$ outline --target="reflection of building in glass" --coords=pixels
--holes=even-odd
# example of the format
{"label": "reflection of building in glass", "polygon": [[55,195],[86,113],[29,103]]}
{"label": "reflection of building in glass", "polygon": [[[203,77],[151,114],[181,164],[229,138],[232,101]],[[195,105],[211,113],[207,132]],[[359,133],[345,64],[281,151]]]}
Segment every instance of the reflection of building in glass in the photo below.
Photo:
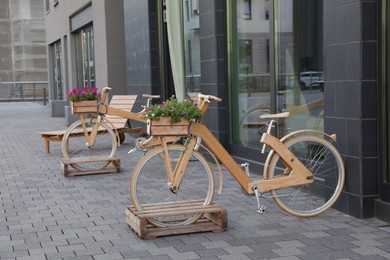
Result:
{"label": "reflection of building in glass", "polygon": [[238,52],[239,66],[238,70],[239,72],[240,84],[243,89],[249,89],[252,91],[260,91],[269,90],[269,72],[270,68],[269,49],[270,38],[269,9],[269,0],[263,0],[255,1],[247,0],[237,1],[237,27],[238,33],[237,37],[239,41],[239,54]]}
{"label": "reflection of building in glass", "polygon": [[185,71],[186,79],[186,87],[188,92],[199,91],[199,80],[201,75],[200,62],[200,48],[199,25],[199,0],[183,0],[184,14],[184,25],[185,41],[186,49],[185,53],[186,65]]}
{"label": "reflection of building in glass", "polygon": [[46,50],[45,41],[44,6],[42,0],[8,0],[0,2],[0,47],[1,51],[0,74],[0,81],[41,81],[47,79]]}

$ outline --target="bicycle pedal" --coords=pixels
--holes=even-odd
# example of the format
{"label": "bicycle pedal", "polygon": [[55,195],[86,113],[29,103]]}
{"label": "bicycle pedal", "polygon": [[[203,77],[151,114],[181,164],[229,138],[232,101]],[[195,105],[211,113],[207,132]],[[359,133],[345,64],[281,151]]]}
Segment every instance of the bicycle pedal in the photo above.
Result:
{"label": "bicycle pedal", "polygon": [[266,207],[267,206],[262,205],[262,207],[261,205],[259,209],[258,207],[257,213],[261,214],[262,213],[265,211]]}

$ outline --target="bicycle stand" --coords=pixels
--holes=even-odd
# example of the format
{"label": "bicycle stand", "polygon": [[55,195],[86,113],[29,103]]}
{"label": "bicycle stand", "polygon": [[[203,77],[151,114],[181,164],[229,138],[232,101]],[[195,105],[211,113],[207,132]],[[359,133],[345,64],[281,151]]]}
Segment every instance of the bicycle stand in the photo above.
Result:
{"label": "bicycle stand", "polygon": [[[65,177],[83,175],[95,174],[108,173],[118,173],[120,170],[120,159],[117,157],[113,157],[109,158],[105,157],[85,157],[83,158],[74,159],[70,160],[66,160],[64,157],[61,161],[61,166],[63,173]],[[101,169],[81,170],[75,169],[77,168],[72,167],[72,164],[76,164],[81,165],[84,163],[101,162],[105,162],[105,161],[109,162],[109,164]],[[74,168],[71,171],[70,168]]]}
{"label": "bicycle stand", "polygon": [[[185,201],[174,206],[167,204],[161,205],[157,204],[143,205],[143,211],[138,211],[132,206],[126,207],[126,222],[134,233],[139,237],[143,239],[153,239],[159,237],[173,235],[186,234],[204,232],[223,232],[227,227],[227,210],[215,204],[204,206],[198,202]],[[161,227],[156,227],[149,223],[147,219],[150,218],[156,218],[164,216],[181,216],[188,214],[203,214],[201,218],[194,223],[186,225]]]}

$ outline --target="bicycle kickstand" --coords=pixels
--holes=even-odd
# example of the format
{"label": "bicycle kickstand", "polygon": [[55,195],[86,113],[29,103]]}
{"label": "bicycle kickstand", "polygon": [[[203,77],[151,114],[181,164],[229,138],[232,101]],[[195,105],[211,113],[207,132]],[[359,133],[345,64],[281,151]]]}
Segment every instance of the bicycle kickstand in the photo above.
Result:
{"label": "bicycle kickstand", "polygon": [[255,187],[254,185],[253,190],[254,190],[257,203],[258,208],[257,211],[260,214],[264,212],[266,208],[266,206],[261,204],[260,201],[260,194],[256,185]]}

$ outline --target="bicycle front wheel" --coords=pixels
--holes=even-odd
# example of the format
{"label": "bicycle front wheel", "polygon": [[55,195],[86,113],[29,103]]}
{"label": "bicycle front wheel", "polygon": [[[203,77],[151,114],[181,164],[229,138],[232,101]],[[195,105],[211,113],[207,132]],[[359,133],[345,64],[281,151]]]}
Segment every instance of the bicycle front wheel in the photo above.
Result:
{"label": "bicycle front wheel", "polygon": [[[103,122],[100,122],[98,133],[96,137],[94,145],[92,147],[88,147],[87,140],[82,127],[82,123],[80,120],[75,122],[69,127],[64,135],[62,143],[62,150],[64,158],[70,161],[74,160],[75,161],[85,160],[97,158],[102,161],[92,162],[82,162],[69,164],[75,169],[80,171],[95,170],[99,170],[109,165],[110,161],[101,160],[103,158],[111,158],[116,155],[117,145],[117,140],[116,135],[110,127]],[[95,122],[95,119],[91,119],[90,121],[86,120],[85,124],[89,134]]]}
{"label": "bicycle front wheel", "polygon": [[[271,194],[278,206],[290,214],[299,217],[309,217],[317,215],[323,212],[329,208],[334,204],[341,193],[344,183],[345,176],[344,169],[344,165],[341,156],[334,146],[324,139],[314,136],[300,136],[287,141],[285,144],[288,148],[310,171],[313,175],[313,183],[271,191]],[[284,164],[279,156],[275,153],[270,162],[270,167],[268,173],[268,179],[276,178],[290,171]]]}
{"label": "bicycle front wheel", "polygon": [[[170,188],[170,184],[167,176],[164,159],[164,149],[160,146],[147,153],[138,163],[131,178],[130,191],[133,204],[138,211],[142,211],[151,206],[155,209],[169,208],[173,209],[185,205],[189,207],[192,205],[207,205],[211,204],[214,194],[214,177],[208,162],[200,153],[194,150],[186,168],[178,190],[174,192]],[[148,219],[153,225],[161,227],[186,225],[194,222],[200,218],[202,214],[188,214],[180,216],[171,216]],[[173,172],[180,156],[186,149],[185,145],[169,145],[168,150]]]}

